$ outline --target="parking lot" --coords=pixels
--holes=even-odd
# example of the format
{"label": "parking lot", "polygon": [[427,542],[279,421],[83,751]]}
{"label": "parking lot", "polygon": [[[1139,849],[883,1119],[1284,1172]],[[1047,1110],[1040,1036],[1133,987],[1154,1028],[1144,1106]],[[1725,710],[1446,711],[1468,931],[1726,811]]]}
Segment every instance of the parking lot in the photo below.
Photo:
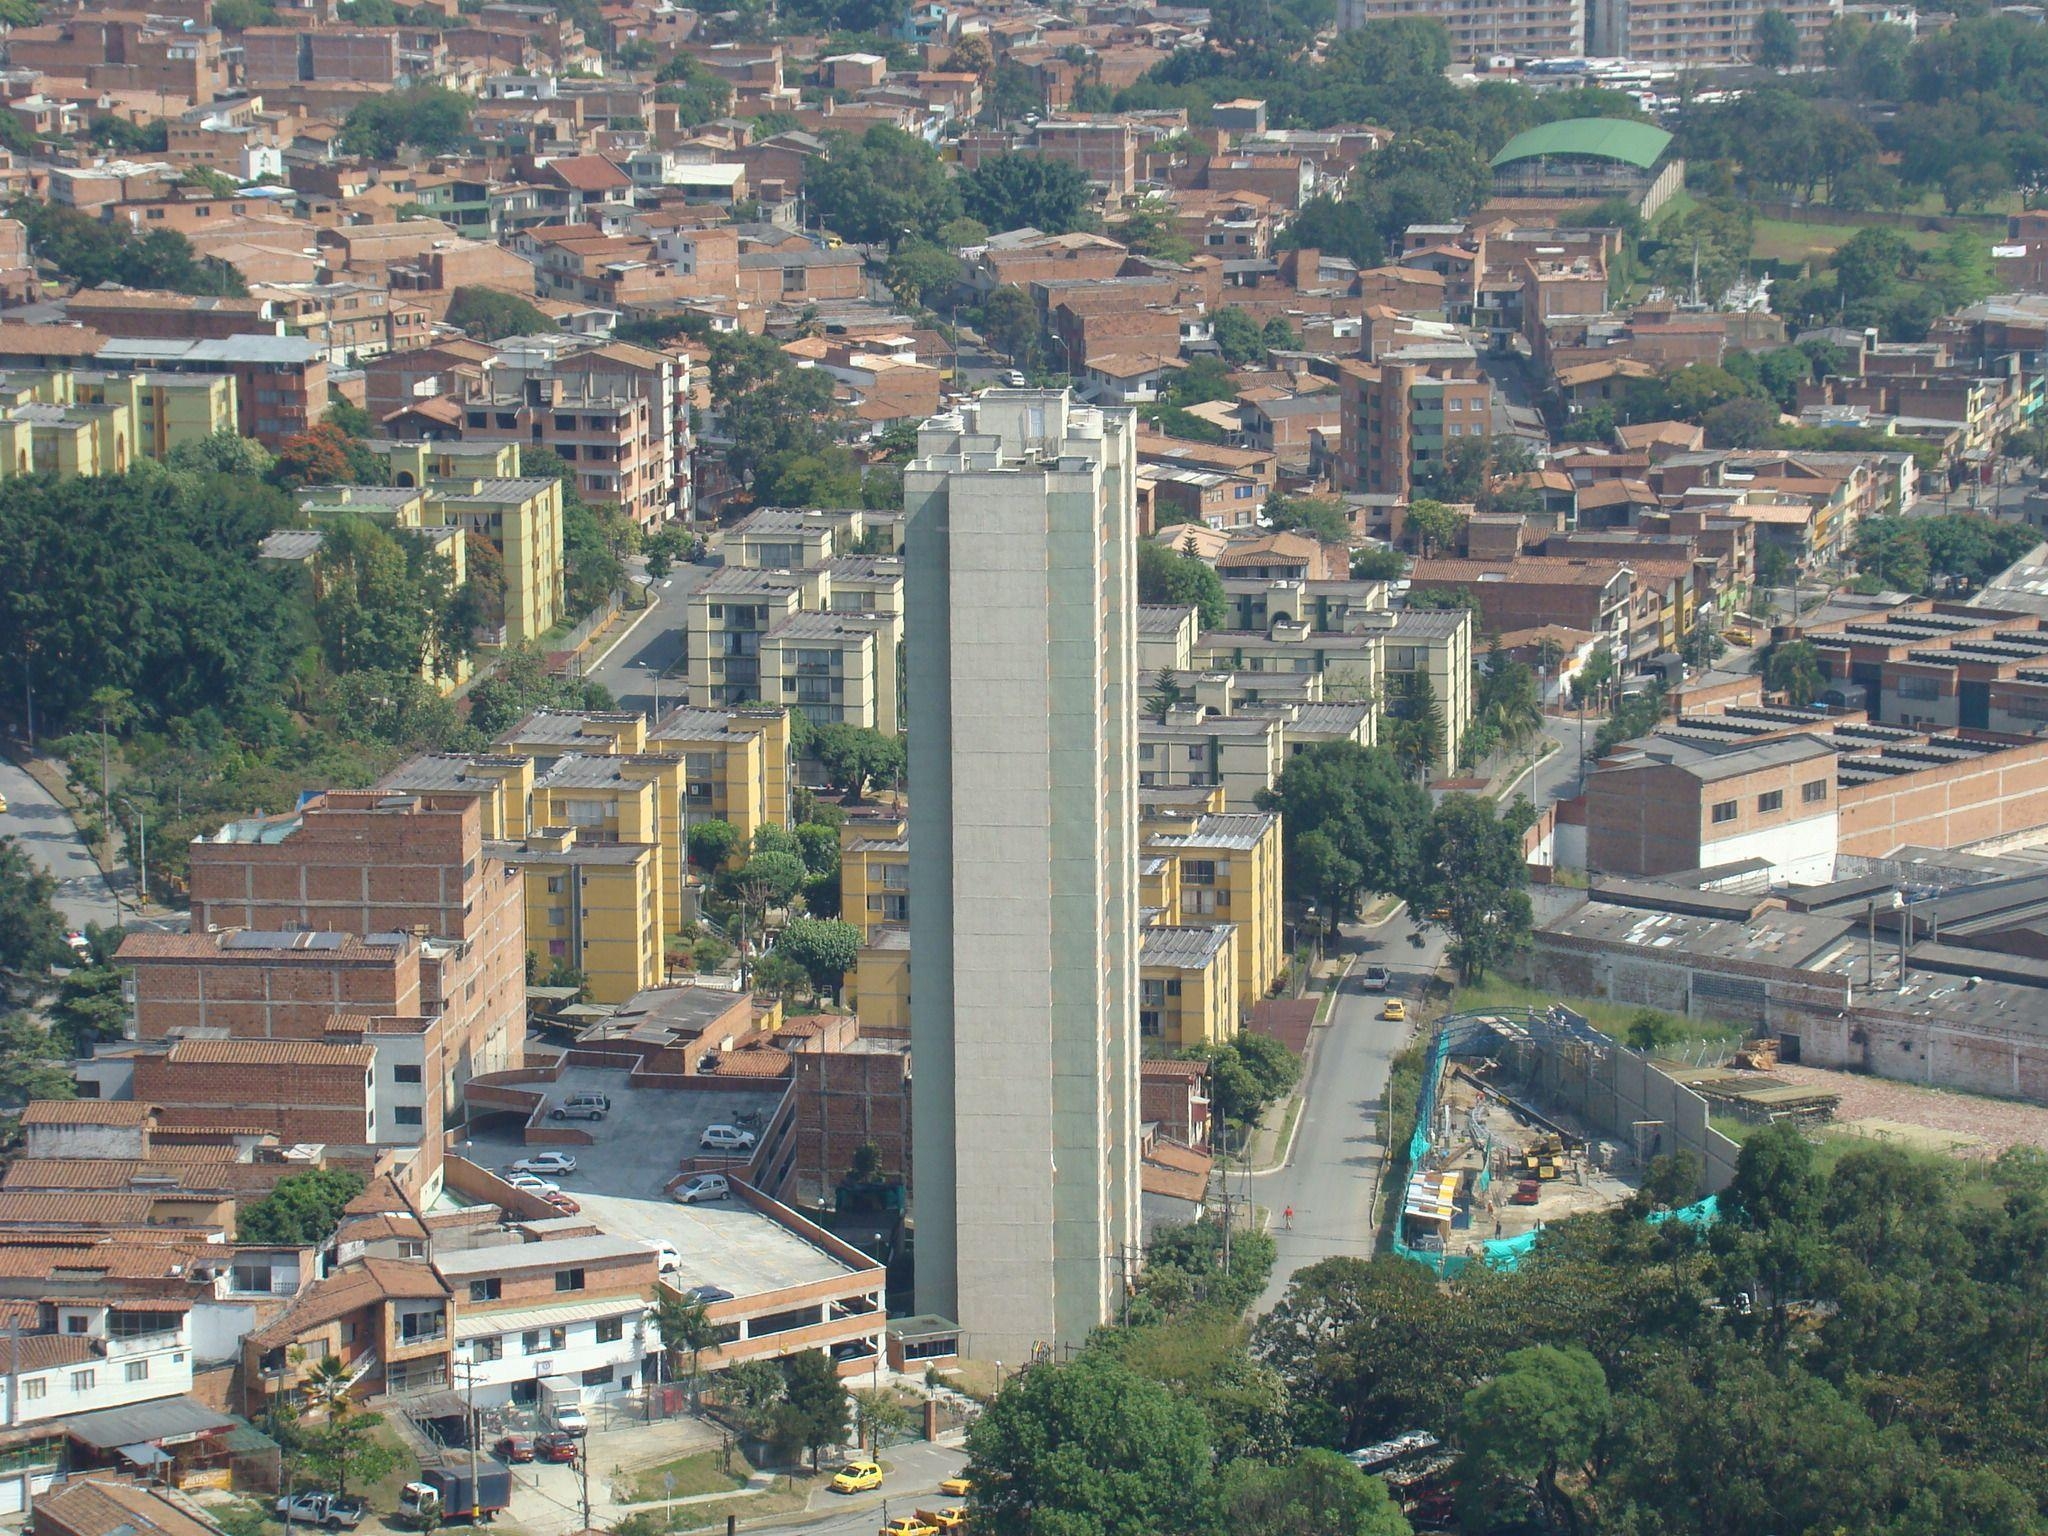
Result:
{"label": "parking lot", "polygon": [[[593,1146],[561,1148],[577,1157],[576,1173],[548,1177],[579,1203],[581,1213],[615,1236],[672,1244],[681,1257],[680,1284],[715,1286],[741,1296],[833,1278],[845,1272],[844,1265],[736,1199],[681,1207],[665,1191],[684,1158],[699,1156],[698,1138],[708,1124],[734,1123],[742,1113],[757,1112],[765,1119],[779,1100],[778,1092],[749,1089],[674,1092],[631,1088],[626,1070],[573,1067],[548,1089],[550,1108],[576,1093],[598,1092],[610,1096],[611,1108],[605,1120],[569,1122],[594,1138]],[[548,1149],[526,1146],[510,1117],[498,1117],[483,1129],[474,1129],[457,1151],[483,1166],[501,1170],[515,1160]]]}

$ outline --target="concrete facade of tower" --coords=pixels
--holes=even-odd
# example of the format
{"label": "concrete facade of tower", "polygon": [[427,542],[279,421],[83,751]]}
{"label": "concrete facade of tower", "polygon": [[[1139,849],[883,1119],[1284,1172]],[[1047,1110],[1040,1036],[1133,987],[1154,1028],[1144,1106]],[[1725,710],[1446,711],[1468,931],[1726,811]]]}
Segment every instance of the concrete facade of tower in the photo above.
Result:
{"label": "concrete facade of tower", "polygon": [[1081,406],[1060,390],[996,390],[924,424],[905,478],[906,673],[909,721],[911,1004],[917,1309],[957,1319],[975,1356],[1021,1361],[1035,1345],[1078,1343],[1111,1312],[1122,1267],[1139,1239],[1137,1046],[1135,412]]}

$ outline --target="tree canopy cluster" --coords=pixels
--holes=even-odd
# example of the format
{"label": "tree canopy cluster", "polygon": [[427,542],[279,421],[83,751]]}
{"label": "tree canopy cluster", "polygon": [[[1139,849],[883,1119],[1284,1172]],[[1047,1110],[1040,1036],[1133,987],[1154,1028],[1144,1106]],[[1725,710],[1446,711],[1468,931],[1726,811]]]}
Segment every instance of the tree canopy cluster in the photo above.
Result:
{"label": "tree canopy cluster", "polygon": [[126,221],[103,221],[75,208],[26,197],[10,205],[8,214],[25,224],[32,253],[68,281],[87,288],[109,283],[127,287],[202,295],[241,297],[248,291],[239,273],[229,264],[200,258],[182,233],[162,228],[138,234]]}
{"label": "tree canopy cluster", "polygon": [[1437,921],[1453,936],[1449,957],[1469,979],[1498,964],[1525,941],[1532,921],[1521,840],[1535,813],[1524,798],[1502,808],[1490,798],[1452,793],[1433,806],[1428,792],[1394,749],[1333,742],[1313,744],[1290,758],[1273,790],[1261,796],[1263,806],[1282,813],[1286,886],[1292,897],[1313,899],[1328,926],[1352,918],[1367,895],[1398,895],[1417,914],[1443,912]]}
{"label": "tree canopy cluster", "polygon": [[1954,513],[1939,517],[1911,518],[1888,516],[1863,519],[1858,525],[1854,547],[1860,580],[1874,591],[1891,590],[1921,595],[1969,595],[2022,557],[2036,542],[2029,528],[1973,513]]}

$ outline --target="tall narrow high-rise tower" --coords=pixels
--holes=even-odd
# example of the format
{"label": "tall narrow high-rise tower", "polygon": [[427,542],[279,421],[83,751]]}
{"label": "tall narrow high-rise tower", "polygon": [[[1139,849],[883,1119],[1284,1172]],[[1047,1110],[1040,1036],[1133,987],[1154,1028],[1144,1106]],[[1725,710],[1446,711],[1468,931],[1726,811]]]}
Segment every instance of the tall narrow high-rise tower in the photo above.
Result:
{"label": "tall narrow high-rise tower", "polygon": [[924,425],[905,483],[907,701],[909,719],[911,1002],[917,1308],[957,1319],[977,1356],[1020,1360],[1034,1344],[1078,1342],[1109,1314],[1122,1263],[1138,1241],[1136,959],[1135,413],[1077,406],[1063,390],[996,390]]}

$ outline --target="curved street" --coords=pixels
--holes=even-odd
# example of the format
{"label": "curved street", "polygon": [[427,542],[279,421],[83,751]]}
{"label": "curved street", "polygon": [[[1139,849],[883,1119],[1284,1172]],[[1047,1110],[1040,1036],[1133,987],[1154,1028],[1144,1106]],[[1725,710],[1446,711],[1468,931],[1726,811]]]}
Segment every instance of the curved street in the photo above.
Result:
{"label": "curved street", "polygon": [[118,928],[123,918],[113,892],[86,847],[67,811],[27,772],[11,760],[0,758],[0,794],[4,794],[8,809],[0,815],[0,837],[14,838],[33,861],[59,881],[54,902],[69,927],[82,929],[89,923]]}
{"label": "curved street", "polygon": [[[1293,1139],[1280,1168],[1251,1175],[1252,1198],[1271,1212],[1277,1262],[1259,1309],[1268,1311],[1281,1299],[1294,1272],[1330,1256],[1370,1257],[1383,1159],[1374,1124],[1386,1090],[1391,1059],[1409,1040],[1423,987],[1441,960],[1446,939],[1438,929],[1418,929],[1404,909],[1375,927],[1347,926],[1341,933],[1342,947],[1354,960],[1313,1046],[1313,1058]],[[1366,992],[1362,974],[1367,963],[1386,964],[1393,975],[1386,994]],[[1408,1002],[1408,1022],[1384,1021],[1378,1016],[1389,997]],[[1278,1215],[1291,1205],[1296,1213],[1291,1231]]]}

